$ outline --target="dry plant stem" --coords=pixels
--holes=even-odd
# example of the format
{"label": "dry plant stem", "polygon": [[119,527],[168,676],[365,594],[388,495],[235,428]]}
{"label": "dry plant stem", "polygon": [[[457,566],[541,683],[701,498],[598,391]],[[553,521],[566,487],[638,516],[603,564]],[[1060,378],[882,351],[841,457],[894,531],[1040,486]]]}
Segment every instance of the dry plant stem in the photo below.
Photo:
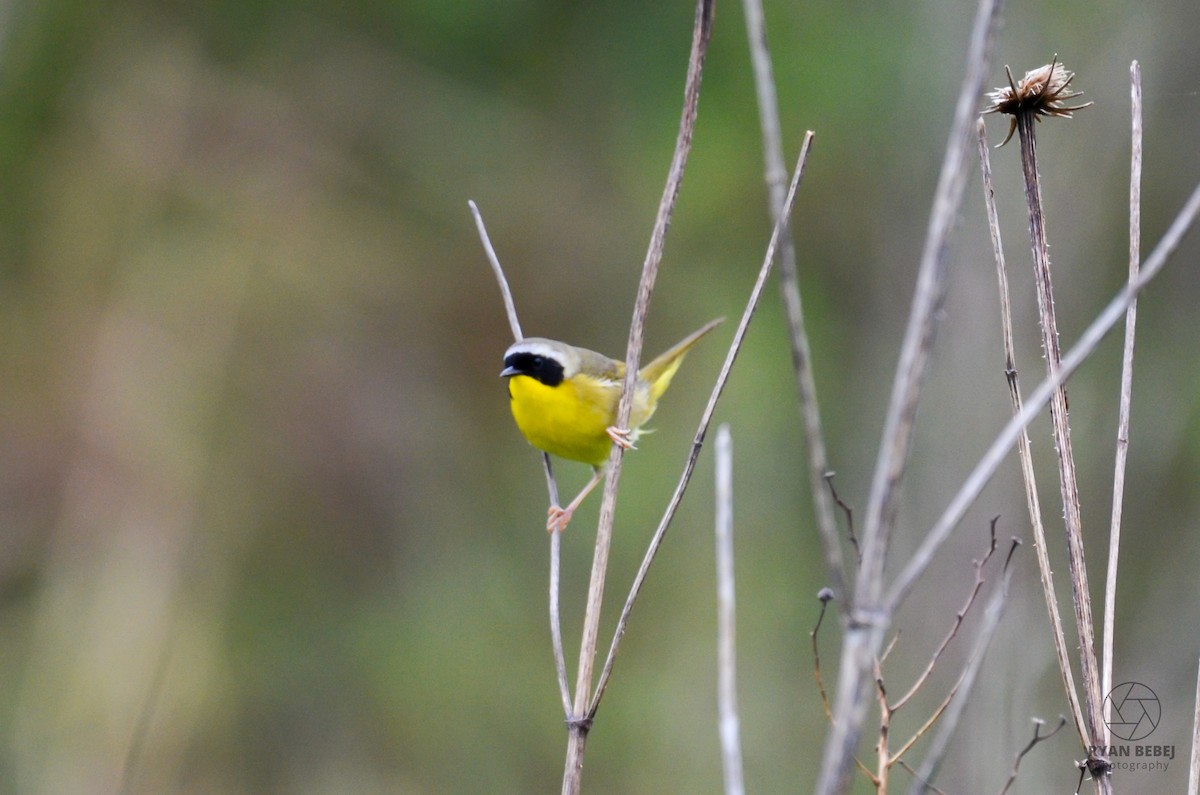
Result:
{"label": "dry plant stem", "polygon": [[933,785],[931,782],[918,779],[918,772],[904,761],[905,760],[897,760],[897,764],[905,770],[916,779],[909,794],[922,795],[931,791],[935,795],[948,795],[944,791]]}
{"label": "dry plant stem", "polygon": [[[562,638],[559,606],[561,546],[560,533],[551,533],[550,538],[550,571],[549,606],[552,644],[558,682],[565,714],[569,721],[571,713],[571,703]],[[507,279],[486,229],[481,213],[473,200],[469,200],[468,204],[473,216],[485,251],[501,292],[511,330],[516,341],[523,339],[520,323]],[[543,460],[550,505],[559,506],[558,492],[549,455],[543,452]]]}
{"label": "dry plant stem", "polygon": [[887,790],[891,768],[898,763],[917,741],[923,737],[941,718],[966,680],[966,669],[945,697],[926,720],[901,748],[893,753],[889,748],[891,719],[895,711],[888,706],[882,680],[878,675],[878,669],[876,682],[880,697],[881,721],[880,740],[876,748],[878,756],[878,773],[872,777],[878,793],[884,795]]}
{"label": "dry plant stem", "polygon": [[715,514],[718,639],[718,696],[719,730],[726,795],[745,795],[740,740],[740,726],[736,690],[736,616],[733,529],[732,443],[729,425],[723,424],[718,428],[715,447],[716,475],[716,505]]}
{"label": "dry plant stem", "polygon": [[821,598],[821,606],[817,621],[810,633],[810,639],[813,657],[814,673],[815,678],[824,711],[827,718],[832,724],[832,711],[828,698],[823,676],[821,670],[818,636],[819,630],[822,624],[832,594],[828,594],[830,598]]}
{"label": "dry plant stem", "polygon": [[[887,698],[879,665],[877,663],[875,676],[880,705],[880,739],[876,748],[878,757],[877,772],[873,777],[878,791],[886,791],[890,769],[937,723],[953,701],[960,687],[968,681],[969,665],[963,672],[955,685],[921,727],[897,751],[892,752],[889,747],[890,732],[893,717],[927,681],[946,648],[957,634],[964,618],[976,600],[984,582],[982,571],[996,551],[995,526],[999,516],[991,521],[989,529],[989,544],[984,556],[974,562],[975,575],[973,585],[964,605],[956,615],[956,619],[924,670],[916,679],[906,694],[892,703]],[[1015,538],[1005,562],[1005,593],[1007,589],[1009,563],[1012,555],[1019,543]],[[985,620],[985,630],[980,637],[987,639],[982,648],[986,648],[995,630],[994,624],[989,631]],[[977,647],[977,654],[982,656],[982,649]],[[929,776],[924,776],[920,780],[927,781]],[[969,681],[973,684],[973,673]]]}
{"label": "dry plant stem", "polygon": [[[915,780],[910,790],[910,795],[918,795],[934,788],[930,782],[936,775],[948,747],[955,734],[987,652],[998,628],[1007,601],[1012,575],[1011,559],[1020,542],[1013,538],[1004,566],[1001,583],[989,600],[970,656],[958,681],[931,719],[940,718],[939,726],[924,760],[915,773]],[[929,729],[924,727],[909,742],[909,746]]]}
{"label": "dry plant stem", "polygon": [[[570,719],[572,708],[561,627],[560,602],[561,532],[549,533],[550,539],[550,567],[549,600],[550,623],[553,654],[555,659],[556,675],[564,710],[564,718]],[[543,460],[551,506],[559,506],[559,499],[549,454],[543,453]]]}
{"label": "dry plant stem", "polygon": [[1137,279],[1123,288],[1100,312],[1065,355],[1055,375],[1044,380],[1031,392],[1021,410],[1006,423],[964,482],[891,587],[884,602],[885,610],[892,613],[911,592],[932,561],[933,557],[993,476],[1023,430],[1050,400],[1052,394],[1093,352],[1098,344],[1123,316],[1129,304],[1158,274],[1172,255],[1200,212],[1200,184],[1198,184],[1150,256],[1144,261]]}
{"label": "dry plant stem", "polygon": [[964,620],[977,598],[984,584],[983,569],[996,551],[995,526],[999,518],[998,516],[990,521],[990,545],[984,556],[973,563],[974,579],[972,588],[962,607],[956,614],[952,625],[940,644],[931,657],[922,673],[918,676],[905,694],[890,705],[890,711],[895,712],[902,708],[920,689],[932,674],[943,653],[956,636]]}
{"label": "dry plant stem", "polygon": [[990,60],[994,30],[1002,3],[985,0],[979,5],[963,80],[926,235],[916,285],[885,421],[862,532],[863,568],[858,584],[856,609],[869,610],[876,606],[883,589],[883,574],[898,489],[909,452],[916,409],[935,334],[938,310],[943,297],[949,237],[962,203],[968,171],[969,136],[977,98],[981,95],[986,67]]}
{"label": "dry plant stem", "polygon": [[838,492],[833,485],[833,480],[837,473],[831,471],[824,473],[823,480],[829,488],[829,496],[833,498],[834,503],[841,509],[841,513],[846,516],[846,538],[854,550],[854,559],[859,563],[863,563],[863,550],[858,549],[858,538],[854,532],[854,509],[838,496]]}
{"label": "dry plant stem", "polygon": [[[1104,727],[1091,602],[1084,552],[1080,503],[1068,415],[1068,401],[1065,381],[1061,382],[1052,394],[1050,405],[1053,435],[1056,449],[1067,542],[1068,560],[1079,645],[1079,656],[1084,698],[1084,714],[1087,732],[1083,739],[1085,748],[1103,743]],[[1016,118],[1021,150],[1040,323],[1048,375],[1053,378],[1062,365],[1055,314],[1051,270],[1041,198],[1035,128],[1037,117],[1031,112],[1020,112]]]}
{"label": "dry plant stem", "polygon": [[[817,621],[810,633],[810,639],[813,657],[814,675],[826,718],[832,723],[833,719],[832,710],[828,698],[821,667],[818,638],[820,628],[823,622],[829,603],[833,598],[832,590],[828,588],[822,588],[818,595],[821,606]],[[868,779],[875,781],[875,776],[856,756],[855,764]]]}
{"label": "dry plant stem", "polygon": [[926,720],[901,748],[892,755],[891,764],[905,755],[918,740],[925,736],[934,725],[941,719],[959,691],[965,680],[966,671],[964,671],[954,685],[937,707]]}
{"label": "dry plant stem", "polygon": [[862,562],[856,583],[853,603],[849,605],[834,712],[834,726],[827,739],[816,793],[825,795],[843,791],[848,784],[852,762],[869,703],[872,667],[892,614],[883,605],[885,561],[895,509],[895,499],[908,454],[917,401],[926,370],[944,286],[948,237],[957,217],[965,191],[970,127],[993,49],[994,34],[1003,4],[1001,0],[980,0],[974,23],[962,82],[931,213],[906,333],[903,341],[874,474],[862,537]]}
{"label": "dry plant stem", "polygon": [[487,232],[480,212],[474,200],[469,200],[468,204],[474,218],[484,249],[499,285],[505,305],[506,313],[515,341],[519,341],[524,338],[519,322],[510,288]]}
{"label": "dry plant stem", "polygon": [[[640,360],[644,327],[668,228],[690,149],[697,111],[703,66],[712,30],[714,0],[698,0],[684,94],[684,104],[674,153],[653,228],[634,307],[626,355],[626,375],[616,421],[617,427],[628,428]],[[604,588],[623,454],[621,446],[614,444],[610,457],[598,528],[585,613],[572,715],[568,720],[568,745],[565,762],[562,792],[566,795],[575,795],[581,791],[583,761],[587,735],[591,721],[591,690]]]}
{"label": "dry plant stem", "polygon": [[843,512],[846,522],[848,539],[855,553],[857,563],[861,564],[862,557],[860,548],[854,528],[853,513],[852,507],[840,498],[833,483],[836,473],[828,470],[823,477],[828,487],[831,497],[835,503]]}
{"label": "dry plant stem", "polygon": [[1198,666],[1198,674],[1194,708],[1192,745],[1191,750],[1189,772],[1189,784],[1188,791],[1189,795],[1200,795],[1200,666]]}
{"label": "dry plant stem", "polygon": [[883,652],[879,657],[879,663],[881,664],[885,663],[898,641],[901,633],[898,631],[892,638]]}
{"label": "dry plant stem", "polygon": [[175,612],[171,618],[171,625],[166,635],[167,639],[160,650],[151,681],[144,700],[139,710],[129,745],[124,758],[118,792],[122,795],[132,791],[133,774],[137,771],[148,736],[152,719],[160,699],[168,668],[178,636],[179,613]]}
{"label": "dry plant stem", "polygon": [[1016,755],[1009,777],[999,794],[1004,795],[1008,792],[1018,775],[1020,765],[1024,757],[1040,743],[1048,740],[1058,733],[1067,723],[1066,718],[1060,717],[1059,722],[1055,729],[1045,735],[1040,734],[1040,729],[1044,725],[1044,721],[1034,719],[1034,735],[1030,742]]}
{"label": "dry plant stem", "polygon": [[[587,717],[588,721],[593,717],[609,681],[616,655],[634,605],[671,522],[687,488],[715,410],[758,304],[773,264],[780,234],[780,225],[776,224],[761,268],[723,364],[702,414],[680,479],[646,551],[632,584],[616,626],[608,654]],[[785,210],[790,214],[797,190],[804,174],[813,135],[811,131],[806,134],[785,203]]]}
{"label": "dry plant stem", "polygon": [[[1023,429],[1018,439],[1018,453],[1028,512],[1033,532],[1038,568],[1052,630],[1052,638],[1060,672],[1078,734],[1083,738],[1085,726],[1061,618],[1041,513],[1040,500],[1035,477],[1028,431]],[[994,194],[989,150],[983,119],[977,120],[977,138],[986,211],[996,265],[1000,300],[1002,333],[1005,356],[1005,374],[1014,413],[1019,414],[1022,407],[1022,398],[1018,381],[1010,297],[998,215]]]}
{"label": "dry plant stem", "polygon": [[888,774],[893,762],[889,746],[892,711],[888,708],[887,697],[879,661],[874,666],[876,691],[880,714],[879,738],[875,746],[876,756],[876,770],[870,777],[871,781],[879,795],[886,795],[888,784]]}
{"label": "dry plant stem", "polygon": [[[1116,446],[1108,560],[1105,588],[1105,604],[1102,647],[1101,693],[1111,692],[1115,634],[1116,587],[1125,477],[1129,439],[1133,362],[1137,304],[1134,300],[1126,312],[1119,414]],[[1129,210],[1129,281],[1135,281],[1140,267],[1140,188],[1142,164],[1142,111],[1140,66],[1135,60],[1131,65],[1131,160]],[[1111,744],[1107,725],[1111,704],[1105,699],[1105,746]]]}
{"label": "dry plant stem", "polygon": [[[781,293],[787,322],[808,455],[809,482],[830,585],[839,601],[844,603],[846,575],[833,506],[822,484],[829,468],[812,364],[811,350],[806,329],[799,285],[794,241],[791,234],[784,234],[781,241],[779,264]],[[787,178],[776,92],[761,0],[743,0],[762,131],[766,181],[768,186],[772,221],[778,223],[787,216],[782,212]]]}

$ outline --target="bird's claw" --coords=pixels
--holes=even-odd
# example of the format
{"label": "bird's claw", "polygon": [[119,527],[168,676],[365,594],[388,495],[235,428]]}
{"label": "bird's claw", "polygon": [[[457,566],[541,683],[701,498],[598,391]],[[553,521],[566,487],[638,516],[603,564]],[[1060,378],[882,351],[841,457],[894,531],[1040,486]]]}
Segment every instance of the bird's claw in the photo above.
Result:
{"label": "bird's claw", "polygon": [[552,505],[548,510],[547,532],[552,534],[556,532],[564,532],[572,516],[573,512],[556,505]]}
{"label": "bird's claw", "polygon": [[619,428],[615,426],[611,426],[606,429],[607,435],[611,438],[614,443],[626,450],[635,450],[637,449],[630,438],[632,431],[628,429]]}

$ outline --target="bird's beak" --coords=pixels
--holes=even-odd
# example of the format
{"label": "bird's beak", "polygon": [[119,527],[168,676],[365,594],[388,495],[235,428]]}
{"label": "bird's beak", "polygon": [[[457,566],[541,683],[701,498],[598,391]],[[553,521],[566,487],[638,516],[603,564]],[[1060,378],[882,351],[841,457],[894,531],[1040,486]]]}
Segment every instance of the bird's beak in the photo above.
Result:
{"label": "bird's beak", "polygon": [[519,370],[513,367],[509,366],[502,370],[498,377],[510,377],[521,374]]}

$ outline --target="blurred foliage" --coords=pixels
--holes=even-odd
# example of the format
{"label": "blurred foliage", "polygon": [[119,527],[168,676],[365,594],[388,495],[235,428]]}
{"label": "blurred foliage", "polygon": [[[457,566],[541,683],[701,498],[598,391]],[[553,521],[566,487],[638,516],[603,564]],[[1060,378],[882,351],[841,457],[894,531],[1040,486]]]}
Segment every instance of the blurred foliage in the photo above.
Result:
{"label": "blurred foliage", "polygon": [[[5,4],[0,57],[0,417],[0,793],[193,792],[547,792],[559,786],[564,737],[546,624],[545,492],[537,456],[514,431],[497,374],[509,331],[465,203],[480,203],[528,331],[618,353],[676,129],[692,14],[690,4],[507,2],[171,2],[43,0]],[[809,127],[818,137],[794,222],[820,388],[840,493],[863,505],[972,11],[946,2],[829,3],[766,8],[790,158]],[[1153,245],[1200,174],[1199,7],[1191,0],[1144,5],[1044,3],[1010,8],[992,83],[1060,56],[1096,107],[1042,130],[1043,164],[1062,331],[1068,344],[1125,278],[1129,61],[1142,60],[1146,94],[1145,252]],[[823,578],[808,500],[790,363],[777,301],[767,296],[718,416],[735,436],[741,715],[751,791],[805,791],[819,761],[825,728],[806,644]],[[1151,684],[1164,703],[1156,741],[1186,747],[1196,660],[1193,562],[1200,553],[1200,346],[1196,346],[1196,234],[1141,303],[1116,676]],[[708,453],[640,603],[589,746],[585,784],[592,793],[719,792]],[[695,141],[648,327],[651,354],[711,317],[739,315],[769,234],[754,95],[739,5],[719,7]],[[943,326],[905,493],[895,559],[903,559],[1007,415],[993,274],[977,184],[972,185],[955,252]],[[1019,553],[1019,588],[942,780],[948,791],[993,791],[1029,734],[1029,718],[1064,712],[1030,550]],[[623,482],[606,628],[673,483],[732,325],[690,356]],[[1014,464],[990,487],[899,622],[904,634],[885,672],[898,688],[920,669],[966,593],[990,515],[1002,514],[1001,535],[1028,535]],[[1114,336],[1071,385],[1095,592],[1102,583],[1121,343]],[[994,155],[1028,386],[1040,366],[1015,146]],[[564,627],[573,671],[598,499],[589,501],[564,539]],[[1024,791],[1070,787],[1078,746],[1065,732],[1024,761]],[[1050,528],[1059,513],[1047,426],[1034,427]],[[911,731],[951,680],[965,643],[897,727]],[[1182,761],[1168,771],[1121,788],[1180,790]],[[835,679],[837,627],[823,636],[827,680]],[[582,466],[560,465],[564,492],[583,482]]]}

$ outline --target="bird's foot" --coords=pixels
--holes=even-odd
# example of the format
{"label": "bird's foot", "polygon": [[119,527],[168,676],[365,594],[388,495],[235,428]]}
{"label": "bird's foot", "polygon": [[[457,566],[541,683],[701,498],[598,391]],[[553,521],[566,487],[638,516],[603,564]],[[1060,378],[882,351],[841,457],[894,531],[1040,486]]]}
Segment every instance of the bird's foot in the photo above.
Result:
{"label": "bird's foot", "polygon": [[546,528],[548,533],[564,532],[572,516],[573,512],[573,508],[563,508],[553,504],[548,510],[548,519]]}
{"label": "bird's foot", "polygon": [[637,450],[631,438],[632,431],[629,429],[624,429],[613,426],[609,426],[606,430],[607,435],[612,439],[612,441],[625,450]]}

